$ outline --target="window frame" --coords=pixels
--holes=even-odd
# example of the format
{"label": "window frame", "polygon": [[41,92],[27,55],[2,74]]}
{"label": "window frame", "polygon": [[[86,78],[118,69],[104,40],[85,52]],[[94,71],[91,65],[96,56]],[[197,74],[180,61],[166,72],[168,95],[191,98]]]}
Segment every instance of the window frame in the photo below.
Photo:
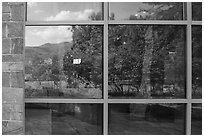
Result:
{"label": "window frame", "polygon": [[[186,106],[186,110],[185,115],[186,113],[185,126],[185,135],[191,135],[191,112],[193,103],[202,103],[202,99],[193,99],[192,96],[192,27],[197,25],[202,26],[202,21],[192,21],[192,2],[183,2],[186,6],[187,20],[109,20],[109,2],[102,2],[102,10],[104,19],[100,21],[59,21],[53,22],[49,21],[45,22],[41,21],[25,21],[25,26],[53,26],[76,25],[99,25],[103,26],[103,99],[70,99],[72,98],[67,99],[63,98],[64,99],[46,98],[24,98],[24,103],[99,103],[103,104],[103,135],[108,135],[108,104],[111,103],[168,103],[184,103]],[[108,96],[108,28],[109,24],[114,25],[120,24],[125,25],[129,24],[140,25],[181,25],[186,27],[186,63],[186,97],[183,99],[109,99]],[[27,19],[27,2],[25,8],[25,12],[26,10],[25,16]],[[24,72],[25,75],[25,69]]]}

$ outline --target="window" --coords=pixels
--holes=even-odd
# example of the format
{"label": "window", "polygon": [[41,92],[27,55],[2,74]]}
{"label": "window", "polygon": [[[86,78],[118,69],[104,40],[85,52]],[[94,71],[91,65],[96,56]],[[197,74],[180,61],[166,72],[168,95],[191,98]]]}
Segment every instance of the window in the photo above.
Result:
{"label": "window", "polygon": [[114,135],[125,135],[123,134],[132,135],[136,134],[141,135],[164,135],[168,134],[169,135],[173,134],[174,135],[185,134],[185,105],[183,104],[139,104],[141,103],[135,104],[121,104],[117,103],[119,104],[110,104],[109,107],[109,134]]}
{"label": "window", "polygon": [[102,12],[102,3],[92,2],[79,2],[81,3],[73,2],[42,2],[38,3],[28,3],[27,14],[27,20],[30,21],[43,21],[47,22],[52,21],[83,21],[94,20],[101,20],[103,19]]}
{"label": "window", "polygon": [[[80,25],[76,26],[30,26],[26,27],[27,42],[27,46],[25,48],[25,71],[26,77],[25,81],[26,85],[26,97],[31,98],[38,97],[45,98],[102,98],[102,33],[103,27],[91,25],[92,26],[84,26]],[[93,38],[93,41],[87,42],[87,41]]]}
{"label": "window", "polygon": [[[109,14],[109,18],[112,20],[186,20],[186,3],[172,2],[128,2],[112,2],[114,3],[110,3],[110,7],[109,10],[110,10]],[[171,15],[169,14],[171,11]]]}
{"label": "window", "polygon": [[82,135],[149,135],[160,134],[167,135],[171,134],[175,135],[186,134],[202,134],[201,114],[202,106],[202,67],[202,42],[201,33],[202,35],[201,3],[147,2],[121,2],[115,3],[79,2],[81,3],[69,2],[40,3],[27,3],[26,39],[25,54],[25,84],[26,134],[65,135],[77,134]]}
{"label": "window", "polygon": [[185,26],[161,25],[109,25],[109,43],[108,47],[109,67],[108,73],[109,71],[109,94],[110,98],[176,98],[185,98],[185,54],[186,44],[185,40],[186,34],[186,30]]}

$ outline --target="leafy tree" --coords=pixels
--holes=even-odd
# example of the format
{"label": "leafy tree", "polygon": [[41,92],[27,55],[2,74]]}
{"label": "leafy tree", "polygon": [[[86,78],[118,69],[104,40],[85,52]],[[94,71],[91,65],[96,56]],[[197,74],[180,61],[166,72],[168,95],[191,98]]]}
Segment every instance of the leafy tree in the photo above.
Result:
{"label": "leafy tree", "polygon": [[128,82],[134,86],[134,87],[139,88],[137,85],[140,85],[141,81],[142,69],[142,62],[144,54],[145,46],[145,33],[147,29],[147,26],[129,25],[111,25],[109,28],[109,83],[110,85],[114,85],[115,89],[114,87],[115,92],[124,92],[123,89],[123,82],[128,80],[132,80]]}
{"label": "leafy tree", "polygon": [[[91,83],[95,85],[96,86],[102,86],[102,32],[102,27],[100,26],[74,26],[72,27],[73,37],[73,45],[72,50],[66,52],[66,53],[63,59],[64,62],[63,67],[64,73],[70,77],[69,82],[69,83],[75,79],[78,79],[86,83]],[[81,59],[81,63],[79,64],[73,64],[73,59]]]}
{"label": "leafy tree", "polygon": [[[109,83],[112,87],[115,93],[119,93],[123,94],[133,92],[137,97],[139,93],[144,97],[149,98],[153,92],[160,94],[163,93],[163,84],[173,84],[177,83],[177,87],[184,87],[184,77],[185,73],[184,68],[184,51],[182,51],[185,44],[185,29],[181,26],[175,26],[167,25],[169,26],[151,25],[110,25],[109,28],[109,69]],[[96,26],[73,26],[72,30],[73,34],[73,47],[71,51],[68,51],[64,57],[63,69],[68,77],[75,77],[76,73],[79,79],[92,82],[96,85],[102,85],[102,33],[103,35],[102,27]],[[130,15],[130,19],[177,19],[182,19],[183,6],[182,3],[157,3],[146,3],[153,6],[150,10],[146,10],[147,16],[140,18]],[[174,74],[173,79],[168,82],[165,76],[167,72],[168,62],[176,68],[170,73]],[[72,61],[77,58],[82,58],[82,64],[74,65]],[[90,18],[94,20],[99,19],[101,14],[93,14]],[[130,85],[128,89],[123,88],[123,83],[127,83]],[[114,15],[112,12],[110,19],[114,21]]]}
{"label": "leafy tree", "polygon": [[193,20],[200,20],[201,22],[202,18],[202,2],[193,2],[192,5],[192,9],[193,13],[192,11]]}
{"label": "leafy tree", "polygon": [[192,46],[193,46],[192,50],[193,48],[192,55],[192,69],[193,67],[192,77],[193,91],[196,92],[196,90],[201,90],[202,86],[202,44],[201,46],[202,40],[202,27],[200,26],[193,26],[192,31],[192,43],[193,41]]}

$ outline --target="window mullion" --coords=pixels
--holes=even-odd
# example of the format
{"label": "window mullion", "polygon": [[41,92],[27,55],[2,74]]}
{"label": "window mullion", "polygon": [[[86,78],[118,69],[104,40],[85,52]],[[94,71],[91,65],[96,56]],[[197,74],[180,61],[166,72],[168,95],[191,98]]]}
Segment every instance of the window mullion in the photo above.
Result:
{"label": "window mullion", "polygon": [[189,135],[191,134],[191,111],[192,103],[191,105],[192,91],[192,45],[191,47],[192,43],[192,34],[191,32],[192,28],[191,30],[192,16],[192,7],[190,2],[188,2],[187,5],[187,23],[188,21],[187,26],[187,61],[186,59],[187,67],[186,65],[187,69],[187,75],[186,79],[187,77],[186,83],[187,87],[186,85],[186,96],[188,101],[187,105],[186,116],[186,134]]}
{"label": "window mullion", "polygon": [[103,47],[103,73],[104,75],[103,84],[104,90],[103,88],[104,95],[103,93],[104,101],[104,116],[103,123],[104,121],[103,127],[103,131],[104,135],[108,135],[108,3],[106,2],[104,2],[104,29],[103,36],[104,40]]}

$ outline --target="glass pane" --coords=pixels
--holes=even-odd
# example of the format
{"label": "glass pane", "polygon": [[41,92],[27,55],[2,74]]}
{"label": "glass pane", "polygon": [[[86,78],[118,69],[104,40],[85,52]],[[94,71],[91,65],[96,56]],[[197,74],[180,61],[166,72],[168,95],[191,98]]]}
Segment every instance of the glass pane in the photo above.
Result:
{"label": "glass pane", "polygon": [[193,75],[192,80],[192,89],[193,87],[192,94],[193,98],[202,98],[202,26],[192,26],[192,51],[193,49],[192,54],[193,55],[192,58],[192,75]]}
{"label": "glass pane", "polygon": [[186,18],[186,8],[185,3],[177,2],[111,2],[110,5],[110,11],[109,16],[110,20],[185,20]]}
{"label": "glass pane", "polygon": [[27,5],[27,20],[30,21],[78,21],[97,20],[101,20],[103,19],[102,8],[102,3],[94,2],[28,2]]}
{"label": "glass pane", "polygon": [[109,53],[108,58],[109,68],[109,89],[109,97],[112,98],[185,98],[185,44],[185,33],[186,35],[185,27],[183,26],[147,25],[110,25],[109,28],[109,47],[108,49]]}
{"label": "glass pane", "polygon": [[26,104],[26,115],[25,119],[26,129],[26,134],[29,135],[91,135],[102,134],[103,109],[102,104],[47,104],[30,103]]}
{"label": "glass pane", "polygon": [[183,104],[110,104],[109,107],[109,134],[114,135],[174,135],[185,134],[185,105]]}
{"label": "glass pane", "polygon": [[191,128],[193,136],[194,135],[202,135],[202,104],[192,104],[192,123],[191,121],[192,126]]}
{"label": "glass pane", "polygon": [[25,91],[26,97],[42,97],[75,98],[102,98],[102,34],[103,26],[49,26],[47,27],[39,26],[37,27],[26,27],[26,36],[25,59],[25,81],[26,87]]}
{"label": "glass pane", "polygon": [[192,18],[193,20],[202,21],[202,2],[192,2]]}

